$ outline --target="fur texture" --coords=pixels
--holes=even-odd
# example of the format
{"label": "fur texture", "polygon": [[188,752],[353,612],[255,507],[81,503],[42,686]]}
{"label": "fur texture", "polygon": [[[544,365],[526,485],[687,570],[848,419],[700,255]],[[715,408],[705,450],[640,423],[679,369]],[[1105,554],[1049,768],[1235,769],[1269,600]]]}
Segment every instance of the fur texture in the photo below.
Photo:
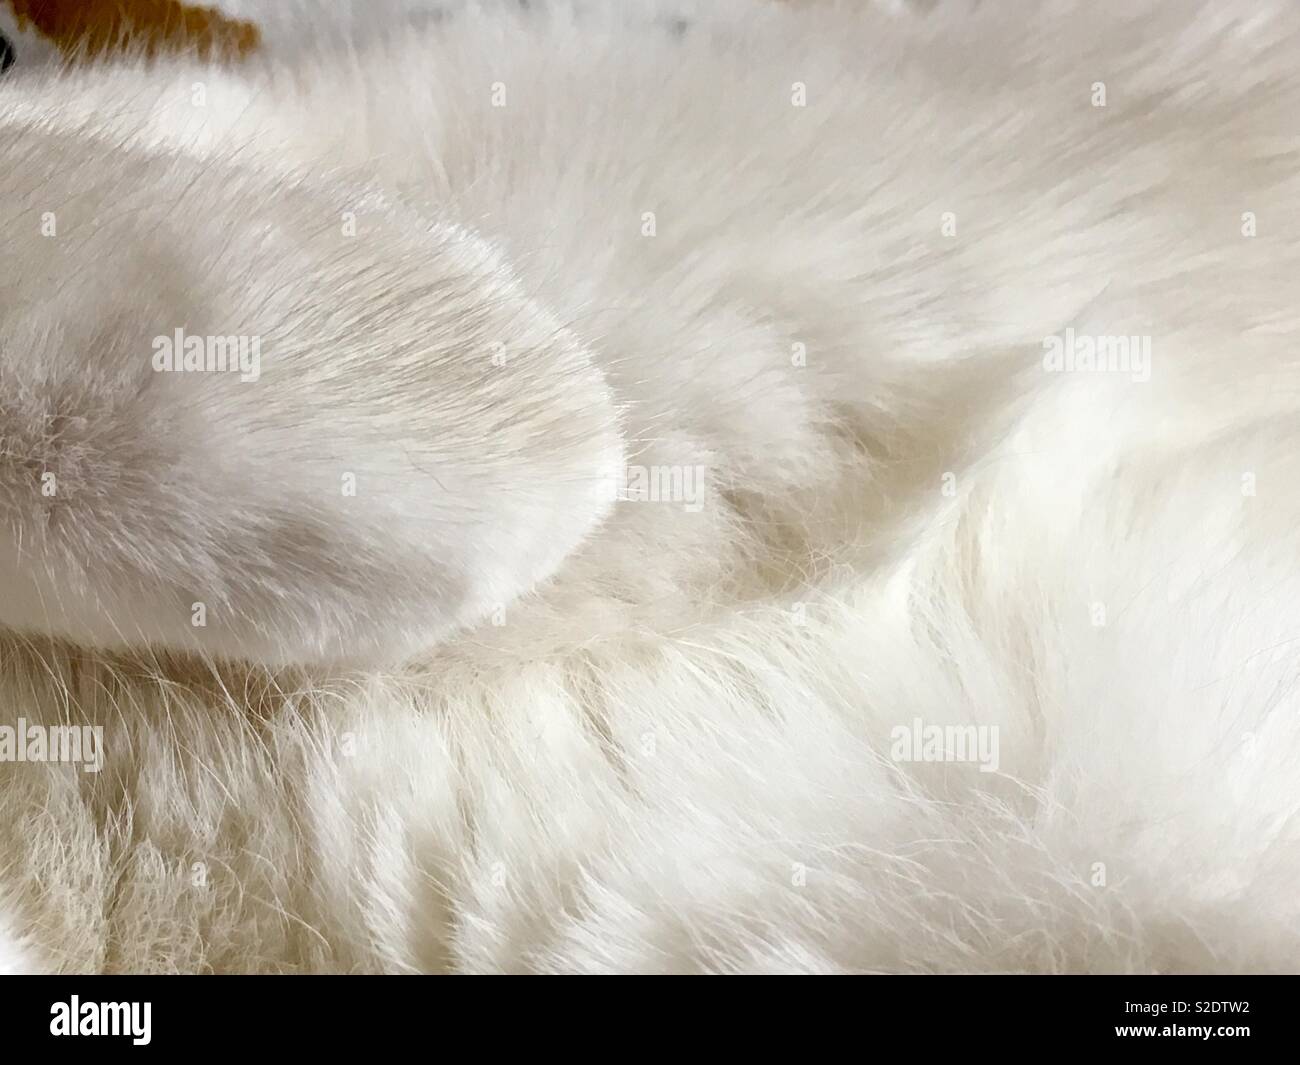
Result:
{"label": "fur texture", "polygon": [[[855,5],[689,4],[473,6],[401,34],[282,47],[244,70],[130,65],[14,80],[0,88],[0,263],[0,576],[5,588],[0,704],[9,717],[103,726],[105,768],[0,763],[2,884],[43,968],[141,971],[1225,971],[1294,969],[1300,946],[1295,528],[1300,527],[1295,365],[1300,17],[1291,3],[1076,4],[1062,0],[1008,12],[950,2],[920,16]],[[261,378],[151,372],[150,339],[177,329],[265,338]],[[916,723],[977,727],[998,738],[998,765],[899,759],[896,737]],[[1148,338],[1150,361],[1102,373],[1055,366],[1051,338]],[[667,477],[669,499],[640,498],[638,472]]]}

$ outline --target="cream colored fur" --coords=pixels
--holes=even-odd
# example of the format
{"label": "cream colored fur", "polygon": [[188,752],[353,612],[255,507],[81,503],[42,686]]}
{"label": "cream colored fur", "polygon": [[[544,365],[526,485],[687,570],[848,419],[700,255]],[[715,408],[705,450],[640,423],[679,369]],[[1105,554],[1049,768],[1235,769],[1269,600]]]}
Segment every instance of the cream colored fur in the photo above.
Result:
{"label": "cream colored fur", "polygon": [[[921,16],[853,4],[788,8],[741,3],[477,6],[411,31],[284,46],[245,72],[126,66],[0,85],[0,485],[4,719],[102,724],[105,769],[0,763],[0,887],[33,954],[4,964],[82,971],[1226,971],[1293,969],[1300,952],[1296,529],[1300,520],[1296,366],[1300,16],[1289,3],[943,5]],[[149,338],[175,329],[266,337],[261,380],[151,373]],[[1149,377],[1045,370],[1045,340],[1066,332],[1151,337]],[[895,734],[915,722],[998,728],[998,766],[896,761]],[[701,502],[611,499],[625,467],[705,471]]]}

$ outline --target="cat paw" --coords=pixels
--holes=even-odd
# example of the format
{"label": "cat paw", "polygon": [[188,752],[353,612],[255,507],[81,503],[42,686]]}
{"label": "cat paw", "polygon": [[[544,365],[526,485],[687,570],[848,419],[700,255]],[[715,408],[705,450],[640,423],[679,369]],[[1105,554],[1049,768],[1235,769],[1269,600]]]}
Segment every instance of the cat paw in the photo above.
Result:
{"label": "cat paw", "polygon": [[400,660],[497,611],[553,574],[604,519],[623,454],[618,420],[607,384],[580,341],[521,289],[507,263],[484,240],[452,224],[411,217],[357,192],[287,184],[217,160],[157,159],[34,134],[22,146],[23,166],[0,175],[0,199],[26,208],[0,235],[0,260],[23,265],[0,278],[0,587],[0,624],[110,648],[160,647],[265,663],[368,663]]}

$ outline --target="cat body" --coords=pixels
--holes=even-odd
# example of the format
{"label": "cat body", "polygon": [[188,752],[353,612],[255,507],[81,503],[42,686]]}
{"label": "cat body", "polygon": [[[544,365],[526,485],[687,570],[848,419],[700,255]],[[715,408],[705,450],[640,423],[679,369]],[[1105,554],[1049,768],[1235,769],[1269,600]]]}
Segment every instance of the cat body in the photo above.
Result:
{"label": "cat body", "polygon": [[[11,767],[4,804],[57,811],[76,892],[15,902],[54,929],[45,950],[72,968],[865,970],[1282,968],[1296,954],[1293,681],[1295,320],[1300,19],[1289,5],[1040,5],[1027,15],[952,4],[918,16],[853,5],[739,4],[478,6],[346,48],[303,44],[232,69],[163,62],[11,78],[0,90],[0,262],[0,621],[13,631],[1,705],[106,723],[104,772],[91,785],[42,766]],[[47,838],[30,830],[11,845],[33,865],[52,862]],[[943,729],[971,730],[973,758],[956,755]],[[269,870],[248,857],[293,851],[294,864]],[[292,921],[256,917],[248,888]],[[158,912],[175,916],[172,932],[141,934]]]}

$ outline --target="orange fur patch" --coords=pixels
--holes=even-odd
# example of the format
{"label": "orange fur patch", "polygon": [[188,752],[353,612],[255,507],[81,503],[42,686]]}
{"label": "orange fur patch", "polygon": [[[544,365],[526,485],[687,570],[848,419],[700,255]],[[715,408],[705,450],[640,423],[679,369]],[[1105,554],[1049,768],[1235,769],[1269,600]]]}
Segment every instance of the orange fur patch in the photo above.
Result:
{"label": "orange fur patch", "polygon": [[164,52],[194,51],[206,58],[238,58],[246,55],[258,46],[261,32],[251,23],[228,18],[216,10],[171,0],[9,0],[21,28],[33,27],[56,44],[65,55],[98,55],[127,48],[139,49],[151,57]]}

